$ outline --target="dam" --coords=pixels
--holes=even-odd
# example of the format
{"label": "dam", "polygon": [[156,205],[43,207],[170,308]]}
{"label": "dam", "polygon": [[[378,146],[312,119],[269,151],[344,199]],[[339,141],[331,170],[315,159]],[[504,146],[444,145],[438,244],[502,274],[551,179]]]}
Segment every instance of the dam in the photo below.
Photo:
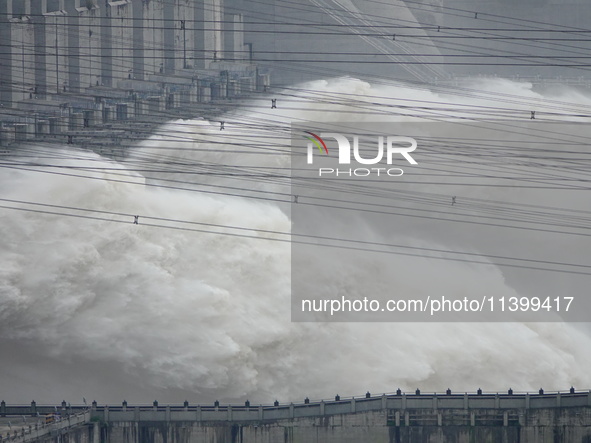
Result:
{"label": "dam", "polygon": [[[233,254],[249,245],[229,242],[211,248],[206,236],[180,236],[137,233],[129,220],[120,236],[113,224],[63,223],[32,219],[41,229],[30,229],[29,221],[8,214],[6,241],[37,247],[11,249],[3,245],[10,274],[2,304],[6,317],[0,347],[6,357],[1,394],[13,404],[0,403],[0,443],[53,442],[57,443],[384,442],[492,442],[591,443],[590,391],[537,392],[538,384],[589,386],[588,341],[565,327],[537,329],[522,325],[486,329],[480,325],[385,329],[339,329],[286,327],[281,266],[267,268],[259,282],[252,281],[250,263],[284,263],[281,249],[248,248],[249,260]],[[416,79],[428,84],[447,75],[434,67],[446,61],[431,42],[415,51],[398,29],[402,18],[420,42],[435,40],[437,29],[420,29],[411,10],[383,16],[389,23],[378,25],[359,16],[364,11],[373,17],[383,12],[379,2],[318,0],[302,2],[316,6],[312,25],[300,19],[309,13],[292,8],[295,2],[154,0],[105,1],[67,0],[0,0],[0,38],[5,46],[0,73],[0,146],[9,147],[34,141],[59,143],[96,149],[107,157],[119,158],[127,147],[151,137],[152,128],[165,121],[221,114],[256,92],[259,103],[244,120],[247,131],[271,124],[289,103],[273,89],[298,81],[344,75],[383,81]],[[155,216],[217,223],[218,212],[203,199],[167,194],[135,198],[105,179],[105,191],[78,183],[65,187],[38,172],[18,196],[21,201],[143,214],[153,207]],[[483,219],[498,211],[519,228],[536,226],[543,210],[517,215],[512,202],[561,207],[564,198],[542,193],[498,198],[493,208],[471,200]],[[440,221],[441,209],[462,222],[453,192],[434,187],[411,190],[408,211],[420,211]],[[251,215],[253,230],[288,225],[278,207],[239,204],[222,221],[237,226]],[[490,280],[502,290],[513,290],[500,273],[490,276],[459,268],[432,268],[445,284],[432,283],[437,291],[454,291],[455,283],[469,277],[477,289]],[[217,140],[183,163],[227,176],[228,164],[244,173],[243,155],[220,161]],[[550,223],[564,223],[567,233],[583,232],[580,199],[572,198],[572,210],[547,214]],[[416,379],[435,390],[440,377],[463,392],[399,392],[375,395],[391,386],[390,377],[413,389]],[[245,403],[241,393],[261,387],[283,399],[294,397],[277,391],[287,384],[301,402]],[[14,405],[19,400],[60,401],[83,388],[101,394],[103,403]],[[511,258],[519,257],[522,235],[497,237],[497,231],[465,230],[467,236],[507,245]],[[565,260],[585,267],[585,243],[556,239]],[[175,137],[169,137],[134,167],[151,167],[146,159],[165,164]],[[481,381],[489,386],[519,385],[536,392],[464,393],[465,386],[476,388]],[[361,396],[315,400],[331,381]],[[543,120],[536,97],[509,111]],[[419,235],[429,231],[442,238],[456,227],[432,229],[410,231],[420,244],[432,240]],[[334,109],[329,99],[344,96],[342,91],[331,89],[313,104]],[[241,405],[214,403],[210,394],[241,399]],[[577,115],[584,105],[562,103],[559,112]],[[135,390],[145,404],[121,402],[124,397]],[[402,108],[397,90],[383,109]],[[232,129],[221,121],[215,130],[226,140]],[[545,243],[535,258],[552,257],[550,242]],[[195,390],[208,401],[182,403]],[[182,390],[164,401],[159,387]],[[578,177],[569,171],[561,178],[569,187]],[[543,287],[543,282],[523,277],[528,286]],[[382,36],[369,42],[356,31]],[[496,251],[487,241],[474,250]],[[160,302],[167,298],[175,301],[163,312]],[[418,373],[427,366],[438,378]],[[484,104],[476,99],[469,107],[482,110]],[[409,99],[431,99],[410,91]],[[324,43],[315,52],[307,49],[320,40]],[[462,245],[450,236],[447,248]],[[581,281],[568,278],[570,291]],[[398,227],[413,228],[400,217]],[[507,377],[520,373],[522,384]],[[133,199],[141,209],[127,209]],[[370,88],[361,100],[372,100]],[[285,361],[286,350],[297,358]],[[370,380],[372,393],[363,394]]]}
{"label": "dam", "polygon": [[[2,435],[2,442],[127,443],[317,443],[325,442],[426,443],[591,443],[591,392],[571,390],[566,392],[515,393],[511,389],[506,393],[484,393],[480,390],[475,394],[446,392],[441,394],[407,393],[399,392],[372,396],[369,392],[358,398],[341,398],[337,395],[331,400],[311,401],[307,398],[301,403],[254,405],[247,401],[242,405],[222,405],[217,401],[212,405],[161,405],[156,401],[151,405],[107,405],[73,406],[64,402],[59,406],[38,406],[34,402],[27,406],[0,405],[0,420],[10,416],[32,417],[43,422]],[[49,416],[58,418],[47,425],[41,418]]]}

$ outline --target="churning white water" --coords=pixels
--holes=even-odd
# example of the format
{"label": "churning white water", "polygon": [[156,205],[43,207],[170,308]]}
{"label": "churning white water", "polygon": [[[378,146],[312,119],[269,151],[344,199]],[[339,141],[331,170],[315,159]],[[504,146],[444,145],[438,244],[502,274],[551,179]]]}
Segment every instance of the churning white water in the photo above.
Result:
{"label": "churning white water", "polygon": [[[256,237],[287,238],[267,231],[290,232],[289,205],[266,198],[289,192],[284,180],[244,176],[243,170],[276,171],[289,166],[289,135],[264,138],[266,127],[295,120],[392,118],[388,116],[338,113],[351,106],[334,101],[336,92],[356,93],[355,100],[375,104],[388,100],[426,100],[434,107],[447,108],[461,104],[504,105],[495,98],[445,96],[440,93],[389,86],[373,86],[351,79],[307,84],[299,96],[315,100],[280,101],[277,111],[254,105],[224,118],[226,127],[222,133],[219,122],[174,121],[134,149],[128,159],[120,164],[87,152],[29,146],[20,148],[0,171],[0,204],[18,209],[0,208],[0,394],[7,402],[82,401],[82,397],[103,402],[148,402],[157,398],[163,402],[208,402],[214,400],[288,401],[344,395],[391,392],[397,388],[428,391],[505,390],[558,389],[591,387],[591,338],[582,328],[562,323],[376,323],[290,323],[290,244]],[[395,256],[377,274],[395,266],[410,277],[399,285],[406,292],[517,294],[528,282],[507,283],[503,269],[456,262],[437,263]],[[538,113],[556,107],[526,85],[499,81],[478,86],[481,91],[502,91],[524,101],[510,106],[527,114],[532,103],[537,103]],[[560,94],[562,102],[589,104],[591,100],[572,91]],[[446,245],[445,238],[416,237],[410,230],[413,244]],[[244,135],[255,125],[254,136],[247,144]],[[16,202],[42,203],[51,207]]]}

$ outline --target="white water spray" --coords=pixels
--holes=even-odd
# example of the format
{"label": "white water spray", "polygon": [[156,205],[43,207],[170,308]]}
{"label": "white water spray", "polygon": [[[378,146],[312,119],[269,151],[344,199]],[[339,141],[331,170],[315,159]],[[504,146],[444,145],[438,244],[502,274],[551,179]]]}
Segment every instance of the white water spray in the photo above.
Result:
{"label": "white water spray", "polygon": [[[0,172],[0,198],[56,205],[62,209],[12,204],[21,208],[60,214],[0,209],[0,396],[12,403],[70,401],[77,404],[83,396],[102,402],[148,402],[157,399],[166,402],[250,399],[256,402],[286,401],[365,393],[391,392],[400,387],[407,390],[441,391],[449,387],[454,391],[503,390],[560,389],[591,386],[589,349],[591,337],[567,324],[474,323],[462,324],[306,324],[290,323],[290,252],[289,243],[213,233],[237,233],[232,229],[182,223],[188,222],[247,227],[250,237],[264,236],[257,230],[290,231],[287,207],[271,201],[144,186],[140,176],[95,154],[38,148],[39,161],[56,168],[27,168],[60,173],[75,165],[71,176],[4,168]],[[222,134],[217,125],[196,121],[183,123],[189,141],[160,141],[156,136],[136,148],[126,167],[136,170],[138,159],[165,155],[181,163],[196,162],[206,171],[208,165],[289,166],[288,158],[273,152],[262,155],[238,154],[231,146],[218,143]],[[460,263],[430,265],[428,259],[391,258],[403,271],[416,277],[414,283],[402,282],[400,289],[408,293],[478,291],[515,294],[499,268],[479,268]],[[474,103],[474,98],[454,99],[425,91],[372,86],[353,80],[307,84],[315,94],[344,92],[375,97],[430,100],[449,107],[449,101]],[[249,190],[285,191],[283,184],[200,174],[199,182],[243,188],[227,193],[252,195]],[[296,106],[307,110],[277,109],[274,120],[326,118],[328,108],[336,111],[349,108],[347,103],[311,104],[302,99]],[[545,98],[520,85],[502,81],[503,90],[543,104]],[[154,180],[177,178],[190,188],[186,170],[181,173],[143,173]],[[99,220],[65,215],[97,216],[63,207],[104,211]],[[223,137],[245,133],[228,121]],[[586,104],[591,100],[571,93],[562,99]],[[375,262],[372,269],[383,276],[388,269]],[[429,279],[419,269],[429,265]],[[178,132],[180,121],[167,127]],[[79,172],[81,166],[98,170]],[[248,109],[235,114],[249,117]],[[376,120],[376,115],[355,117]],[[72,175],[94,176],[96,180]]]}

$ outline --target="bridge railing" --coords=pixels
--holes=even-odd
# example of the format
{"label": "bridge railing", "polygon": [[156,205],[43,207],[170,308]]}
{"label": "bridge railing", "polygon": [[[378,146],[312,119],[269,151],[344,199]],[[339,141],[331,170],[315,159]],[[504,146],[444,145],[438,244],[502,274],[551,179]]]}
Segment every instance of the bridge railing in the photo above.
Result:
{"label": "bridge railing", "polygon": [[91,414],[89,408],[87,410],[63,417],[57,418],[51,423],[37,423],[33,425],[29,425],[0,436],[0,443],[26,443],[37,439],[49,434],[60,432],[72,427],[89,422]]}
{"label": "bridge railing", "polygon": [[[152,405],[129,405],[125,402],[121,405],[112,406],[108,405],[102,406],[93,403],[89,411],[91,418],[107,422],[152,421],[259,421],[321,416],[385,410],[443,410],[447,409],[464,410],[516,410],[550,408],[591,407],[591,391],[570,391],[565,392],[529,393],[496,393],[460,394],[448,392],[442,394],[406,393],[384,394],[377,396],[366,395],[360,398],[353,397],[344,399],[337,396],[334,400],[311,401],[307,399],[302,403],[297,403],[253,406],[249,404],[241,405],[221,405],[217,402],[213,405],[176,405],[159,406],[157,402]],[[0,415],[26,415],[51,413],[56,410],[71,414],[85,410],[88,406],[71,406],[64,403],[60,409],[54,406],[0,406]]]}

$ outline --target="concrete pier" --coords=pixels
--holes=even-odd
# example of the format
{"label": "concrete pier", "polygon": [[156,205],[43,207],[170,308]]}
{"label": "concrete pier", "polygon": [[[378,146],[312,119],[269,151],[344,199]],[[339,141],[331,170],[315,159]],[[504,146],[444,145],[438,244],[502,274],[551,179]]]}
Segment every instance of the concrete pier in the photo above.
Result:
{"label": "concrete pier", "polygon": [[[0,108],[1,144],[6,147],[32,140],[63,143],[68,131],[84,129],[112,129],[114,125],[136,121],[140,125],[151,121],[155,125],[187,115],[206,117],[220,112],[216,101],[228,101],[253,90],[261,69],[243,57],[244,40],[241,14],[226,14],[224,0],[149,0],[0,0],[0,36],[4,49],[0,55]],[[85,146],[115,144],[115,137],[99,140],[86,139]],[[77,135],[76,139],[69,137],[68,144],[82,139]]]}

